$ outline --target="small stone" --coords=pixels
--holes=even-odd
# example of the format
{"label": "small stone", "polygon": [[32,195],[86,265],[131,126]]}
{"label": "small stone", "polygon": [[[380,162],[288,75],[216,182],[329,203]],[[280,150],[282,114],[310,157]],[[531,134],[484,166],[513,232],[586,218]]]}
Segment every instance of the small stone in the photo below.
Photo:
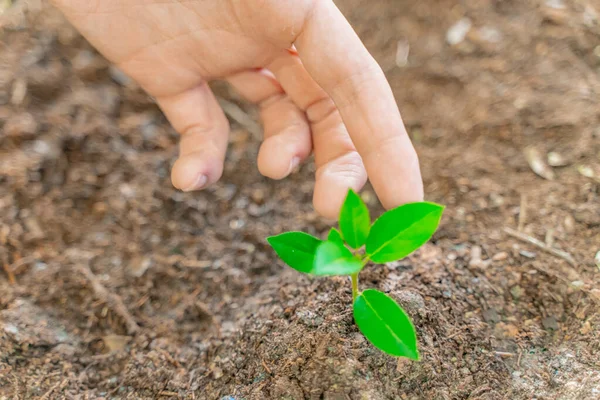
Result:
{"label": "small stone", "polygon": [[127,345],[131,339],[131,337],[118,335],[107,335],[102,338],[104,344],[109,352],[120,351],[124,349]]}
{"label": "small stone", "polygon": [[29,113],[25,112],[25,113],[16,114],[7,120],[4,126],[3,131],[6,136],[15,137],[30,137],[36,134],[39,126],[35,118]]}
{"label": "small stone", "polygon": [[485,26],[484,26],[477,31],[480,40],[491,43],[498,43],[502,41],[502,33],[497,29],[493,27]]}
{"label": "small stone", "polygon": [[425,311],[425,301],[423,297],[418,293],[412,291],[406,290],[401,290],[390,293],[391,297],[397,300],[400,305],[412,316],[416,314],[422,315]]}
{"label": "small stone", "polygon": [[97,78],[97,72],[104,67],[105,67],[105,63],[102,58],[99,57],[94,53],[88,50],[82,50],[71,60],[73,71],[81,77],[85,79],[93,79]]}
{"label": "small stone", "polygon": [[495,193],[491,193],[490,195],[490,199],[495,207],[499,207],[503,205],[504,205],[505,201],[503,197],[499,194]]}
{"label": "small stone", "polygon": [[63,343],[59,344],[52,349],[52,352],[64,357],[73,357],[76,353],[77,349],[73,346],[69,344]]}
{"label": "small stone", "polygon": [[364,190],[360,195],[361,199],[368,205],[374,205],[376,201],[376,198],[373,192],[369,190]]}
{"label": "small stone", "polygon": [[128,271],[131,275],[138,278],[143,276],[146,272],[152,265],[152,259],[149,257],[137,257],[130,263]]}
{"label": "small stone", "polygon": [[27,95],[27,82],[21,78],[14,81],[11,98],[11,103],[14,105],[21,105],[24,101]]}
{"label": "small stone", "polygon": [[517,300],[521,298],[524,293],[524,290],[518,285],[514,286],[510,289],[510,292],[514,299]]}
{"label": "small stone", "polygon": [[251,196],[251,198],[255,204],[261,205],[264,203],[266,195],[264,190],[260,188],[257,188],[252,191]]}
{"label": "small stone", "polygon": [[494,261],[503,261],[507,259],[508,257],[508,253],[506,252],[501,252],[496,254],[492,257],[493,262]]}
{"label": "small stone", "polygon": [[453,46],[463,42],[465,38],[470,30],[472,26],[472,21],[468,18],[464,17],[458,21],[452,26],[448,30],[446,34],[446,39],[449,44]]}
{"label": "small stone", "polygon": [[396,57],[395,61],[397,66],[401,68],[408,65],[408,58],[410,49],[410,45],[408,40],[404,39],[397,42]]}
{"label": "small stone", "polygon": [[578,172],[585,177],[589,178],[597,182],[600,182],[600,171],[591,166],[587,165],[582,165],[578,166]]}
{"label": "small stone", "polygon": [[555,176],[554,171],[548,166],[543,158],[541,152],[537,148],[531,147],[527,147],[524,151],[525,157],[530,167],[534,173],[543,178],[549,180],[554,180]]}
{"label": "small stone", "polygon": [[536,253],[535,252],[525,251],[527,250],[522,250],[518,253],[522,256],[530,259],[534,259],[536,257]]}
{"label": "small stone", "polygon": [[246,223],[245,222],[243,219],[234,219],[230,221],[229,225],[232,230],[238,230],[244,227]]}
{"label": "small stone", "polygon": [[300,322],[305,325],[309,327],[317,327],[321,325],[324,321],[323,318],[311,311],[298,311],[296,314],[299,319]]}
{"label": "small stone", "polygon": [[214,379],[218,379],[222,377],[223,376],[223,372],[222,369],[217,367],[218,368],[214,368],[212,372],[213,376]]}
{"label": "small stone", "polygon": [[590,322],[589,320],[585,322],[580,330],[580,332],[582,335],[586,335],[592,332],[592,327]]}
{"label": "small stone", "polygon": [[570,233],[574,232],[575,228],[575,221],[573,217],[574,216],[568,215],[565,218],[564,222],[565,230]]}
{"label": "small stone", "polygon": [[508,324],[501,322],[496,325],[495,331],[497,335],[503,338],[509,339],[513,339],[517,337],[519,333],[519,331],[517,327],[511,324]]}
{"label": "small stone", "polygon": [[599,250],[596,254],[594,259],[595,261],[596,266],[600,269],[600,252]]}
{"label": "small stone", "polygon": [[550,316],[543,319],[542,322],[543,327],[548,330],[558,330],[559,328],[558,324],[555,318],[551,316]]}
{"label": "small stone", "polygon": [[471,266],[478,266],[481,264],[482,248],[479,246],[474,246],[471,250],[471,258],[469,262],[470,267]]}
{"label": "small stone", "polygon": [[490,309],[483,311],[483,317],[486,322],[491,323],[495,323],[499,321],[500,321],[500,317],[495,309]]}
{"label": "small stone", "polygon": [[291,380],[287,377],[283,376],[275,379],[273,383],[272,392],[272,397],[279,399],[299,399],[304,398],[303,392],[297,381],[293,379]]}
{"label": "small stone", "polygon": [[545,5],[546,6],[550,8],[557,9],[564,9],[567,7],[566,6],[562,0],[546,0]]}
{"label": "small stone", "polygon": [[270,211],[271,211],[271,207],[269,207],[266,205],[259,206],[259,205],[252,203],[247,207],[248,214],[254,217],[260,217],[266,214]]}
{"label": "small stone", "polygon": [[551,22],[555,24],[560,25],[567,23],[569,15],[562,1],[556,0],[550,0],[546,2],[545,7],[542,7],[541,12],[545,20]]}
{"label": "small stone", "polygon": [[548,165],[549,165],[553,167],[561,167],[566,166],[568,165],[568,161],[559,153],[555,152],[551,152],[547,154],[547,159]]}
{"label": "small stone", "polygon": [[72,344],[77,343],[76,338],[68,334],[59,321],[46,314],[43,310],[28,300],[18,299],[13,302],[7,309],[0,311],[0,332],[5,333],[8,337],[21,346],[55,346],[61,343],[68,343]]}
{"label": "small stone", "polygon": [[131,85],[133,81],[121,70],[112,64],[109,68],[109,74],[112,79],[117,83],[122,86],[127,87]]}

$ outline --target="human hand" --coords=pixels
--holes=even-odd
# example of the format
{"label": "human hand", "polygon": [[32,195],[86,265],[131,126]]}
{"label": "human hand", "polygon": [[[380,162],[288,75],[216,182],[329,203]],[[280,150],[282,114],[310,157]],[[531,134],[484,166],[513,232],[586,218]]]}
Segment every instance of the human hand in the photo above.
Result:
{"label": "human hand", "polygon": [[172,181],[175,187],[187,191],[201,189],[217,181],[222,173],[228,138],[228,122],[206,82],[216,79],[225,79],[247,99],[259,105],[265,136],[258,157],[258,166],[261,174],[274,179],[282,179],[313,152],[317,169],[314,199],[315,210],[326,217],[335,219],[348,188],[360,190],[367,180],[367,174],[383,205],[388,208],[423,198],[423,189],[417,156],[406,132],[391,90],[383,73],[332,0],[52,0],[74,26],[101,52],[153,96],[175,129],[181,134],[180,155],[172,170]]}

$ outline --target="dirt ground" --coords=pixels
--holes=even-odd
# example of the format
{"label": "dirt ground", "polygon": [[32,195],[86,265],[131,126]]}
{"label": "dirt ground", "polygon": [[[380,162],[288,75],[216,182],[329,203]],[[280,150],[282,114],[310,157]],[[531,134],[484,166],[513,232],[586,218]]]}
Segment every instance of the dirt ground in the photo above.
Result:
{"label": "dirt ground", "polygon": [[[421,159],[427,199],[448,205],[442,225],[430,243],[404,261],[366,269],[361,275],[362,286],[383,289],[401,302],[417,324],[422,362],[399,362],[368,345],[352,322],[350,283],[344,279],[310,279],[282,266],[264,238],[292,228],[323,236],[330,226],[312,211],[311,196],[314,168],[310,163],[286,181],[274,182],[261,177],[256,168],[258,140],[253,119],[257,112],[219,84],[215,88],[228,105],[233,131],[224,178],[217,186],[199,194],[182,194],[171,187],[168,174],[176,153],[177,136],[152,101],[121,73],[106,63],[56,12],[38,1],[20,0],[6,10],[7,1],[0,1],[0,268],[0,399],[325,399],[600,399],[600,271],[593,260],[600,246],[600,3],[596,0],[377,0],[338,0],[338,4],[386,71]],[[382,212],[371,189],[362,192],[375,214]]]}

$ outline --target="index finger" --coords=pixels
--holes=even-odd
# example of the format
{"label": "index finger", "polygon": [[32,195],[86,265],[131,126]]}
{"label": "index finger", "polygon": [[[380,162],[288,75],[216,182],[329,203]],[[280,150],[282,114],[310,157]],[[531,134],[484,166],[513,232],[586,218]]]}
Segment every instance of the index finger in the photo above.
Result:
{"label": "index finger", "polygon": [[423,187],[417,155],[407,134],[391,89],[383,72],[339,10],[332,1],[317,1],[295,42],[296,47],[306,69],[317,83],[331,96],[339,111],[355,146],[362,158],[372,184],[383,205],[388,209],[408,202],[423,200]]}

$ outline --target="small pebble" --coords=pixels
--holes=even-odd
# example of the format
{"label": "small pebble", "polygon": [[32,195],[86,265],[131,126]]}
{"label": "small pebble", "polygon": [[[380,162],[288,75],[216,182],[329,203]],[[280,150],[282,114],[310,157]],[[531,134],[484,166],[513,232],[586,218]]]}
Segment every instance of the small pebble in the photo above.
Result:
{"label": "small pebble", "polygon": [[263,189],[257,188],[252,191],[251,196],[252,199],[256,204],[261,205],[264,203],[265,197],[265,192]]}
{"label": "small pebble", "polygon": [[490,322],[494,323],[500,321],[500,317],[495,309],[490,309],[483,311],[483,317],[485,321],[489,323]]}
{"label": "small pebble", "polygon": [[419,293],[408,290],[401,290],[390,293],[394,299],[396,299],[398,302],[411,316],[415,314],[423,314],[426,310],[425,301],[423,297]]}
{"label": "small pebble", "polygon": [[218,368],[216,368],[212,370],[213,376],[214,379],[218,379],[222,377],[223,376],[223,372],[222,369]]}
{"label": "small pebble", "polygon": [[510,289],[510,292],[514,299],[517,300],[522,297],[523,293],[524,295],[524,290],[518,285],[514,286]]}
{"label": "small pebble", "polygon": [[554,317],[550,316],[550,317],[545,318],[542,320],[542,324],[545,329],[550,330],[555,330],[555,331],[559,329],[558,323]]}
{"label": "small pebble", "polygon": [[507,259],[508,257],[508,253],[504,252],[501,252],[496,254],[492,257],[493,262],[494,261],[502,261]]}
{"label": "small pebble", "polygon": [[547,154],[547,159],[548,165],[549,165],[553,167],[562,167],[568,165],[568,161],[559,153],[555,152],[551,152]]}
{"label": "small pebble", "polygon": [[368,205],[374,205],[376,201],[376,198],[372,191],[366,190],[360,194],[360,196],[364,202]]}
{"label": "small pebble", "polygon": [[536,253],[524,250],[521,250],[519,253],[521,256],[532,259],[536,257]]}
{"label": "small pebble", "polygon": [[11,103],[14,105],[21,105],[24,101],[27,95],[27,82],[23,79],[16,79],[13,85],[11,99]]}
{"label": "small pebble", "polygon": [[109,74],[112,79],[117,83],[122,86],[126,87],[131,85],[132,84],[132,80],[125,73],[115,66],[110,65],[109,70]]}
{"label": "small pebble", "polygon": [[446,33],[446,38],[447,42],[451,45],[456,45],[462,42],[465,38],[472,27],[472,23],[470,19],[465,17],[456,22]]}
{"label": "small pebble", "polygon": [[9,118],[6,122],[3,129],[6,136],[19,137],[29,137],[34,135],[38,130],[38,124],[35,118],[29,113],[19,113],[21,114],[16,114]]}

